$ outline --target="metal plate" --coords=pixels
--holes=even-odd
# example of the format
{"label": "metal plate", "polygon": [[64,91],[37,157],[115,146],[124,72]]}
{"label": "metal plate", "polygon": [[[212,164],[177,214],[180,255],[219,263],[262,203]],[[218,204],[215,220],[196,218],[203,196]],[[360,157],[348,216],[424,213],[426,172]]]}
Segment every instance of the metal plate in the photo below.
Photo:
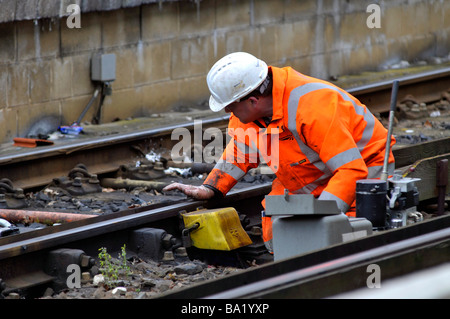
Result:
{"label": "metal plate", "polygon": [[317,200],[314,195],[306,194],[297,194],[295,195],[269,195],[265,197],[266,201],[266,215],[269,216],[292,215],[333,215],[340,214],[340,212],[335,201],[331,200]]}

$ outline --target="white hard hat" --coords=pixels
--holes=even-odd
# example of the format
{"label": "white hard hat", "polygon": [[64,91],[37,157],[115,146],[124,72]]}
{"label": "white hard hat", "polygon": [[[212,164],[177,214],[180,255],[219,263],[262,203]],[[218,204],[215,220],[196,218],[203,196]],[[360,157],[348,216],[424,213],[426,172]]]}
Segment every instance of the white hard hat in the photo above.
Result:
{"label": "white hard hat", "polygon": [[207,75],[207,82],[211,95],[209,102],[210,109],[215,112],[220,111],[228,105],[247,95],[257,88],[266,78],[268,73],[268,67],[265,62],[248,53],[242,52],[236,52],[225,56],[215,63]]}

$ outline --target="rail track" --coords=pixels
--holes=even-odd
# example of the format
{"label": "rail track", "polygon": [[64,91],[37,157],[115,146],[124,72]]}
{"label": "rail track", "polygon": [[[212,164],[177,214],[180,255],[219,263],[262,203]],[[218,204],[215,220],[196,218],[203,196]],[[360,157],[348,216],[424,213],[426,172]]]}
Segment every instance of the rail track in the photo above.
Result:
{"label": "rail track", "polygon": [[[372,236],[282,261],[268,263],[216,281],[165,294],[160,298],[319,298],[328,297],[364,286],[367,275],[367,264],[378,264],[382,266],[385,278],[390,278],[447,262],[450,256],[447,246],[450,217],[442,215],[420,223],[376,234]],[[104,246],[115,249],[126,242],[129,249],[140,250],[139,245],[134,244],[136,234],[149,228],[162,230],[173,237],[171,245],[179,245],[181,235],[179,211],[192,211],[201,207],[210,208],[233,206],[241,214],[247,230],[259,225],[260,202],[269,191],[270,183],[234,190],[222,201],[196,201],[178,197],[148,205],[131,207],[116,212],[4,237],[0,237],[0,288],[4,295],[15,291],[26,292],[67,277],[64,266],[75,261],[85,268],[91,266],[99,248]],[[91,173],[97,175],[100,180],[118,172],[122,165],[141,159],[152,149],[171,149],[176,141],[170,139],[171,132],[178,127],[194,129],[195,123],[182,123],[163,127],[142,130],[124,134],[115,134],[105,137],[90,137],[36,149],[24,149],[11,154],[0,153],[0,177],[13,181],[15,186],[25,190],[35,190],[49,185],[56,177],[65,175],[79,163],[84,163]],[[394,149],[397,168],[401,168],[404,176],[421,178],[417,185],[420,191],[420,201],[425,202],[444,196],[448,179],[442,183],[438,173],[438,161],[450,158],[450,146],[449,137],[428,142]],[[399,97],[411,94],[424,103],[431,103],[440,100],[440,92],[450,88],[450,68],[415,76],[411,76],[400,79]],[[348,90],[377,113],[388,112],[390,96],[390,82],[386,82]],[[252,246],[219,255],[227,260],[239,261],[243,258],[259,259],[263,262],[272,260],[255,234]],[[202,120],[202,128],[214,127],[225,128],[229,116]],[[198,254],[207,259],[211,252],[194,250],[193,254]],[[70,260],[58,264],[49,266],[49,260]],[[409,265],[400,269],[396,267],[399,263]]]}

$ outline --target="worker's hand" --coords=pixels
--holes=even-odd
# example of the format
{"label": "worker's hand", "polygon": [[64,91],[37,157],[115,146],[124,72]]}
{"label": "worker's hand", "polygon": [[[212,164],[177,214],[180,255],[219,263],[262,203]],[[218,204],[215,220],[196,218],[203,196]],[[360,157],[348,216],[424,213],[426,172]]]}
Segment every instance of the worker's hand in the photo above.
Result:
{"label": "worker's hand", "polygon": [[168,191],[177,189],[181,191],[188,196],[190,196],[196,199],[209,199],[213,197],[214,195],[214,191],[202,185],[200,186],[187,185],[179,183],[173,183],[169,185],[162,189],[162,191]]}

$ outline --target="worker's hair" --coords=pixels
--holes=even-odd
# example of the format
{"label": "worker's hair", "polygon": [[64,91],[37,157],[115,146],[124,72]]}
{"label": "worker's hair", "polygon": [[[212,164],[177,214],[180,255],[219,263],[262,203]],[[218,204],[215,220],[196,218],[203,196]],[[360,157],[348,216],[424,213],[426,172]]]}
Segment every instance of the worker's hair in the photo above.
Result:
{"label": "worker's hair", "polygon": [[273,82],[272,79],[272,73],[270,69],[269,70],[268,74],[265,80],[254,90],[244,97],[240,99],[242,101],[247,99],[251,97],[263,97],[270,96],[272,93]]}

